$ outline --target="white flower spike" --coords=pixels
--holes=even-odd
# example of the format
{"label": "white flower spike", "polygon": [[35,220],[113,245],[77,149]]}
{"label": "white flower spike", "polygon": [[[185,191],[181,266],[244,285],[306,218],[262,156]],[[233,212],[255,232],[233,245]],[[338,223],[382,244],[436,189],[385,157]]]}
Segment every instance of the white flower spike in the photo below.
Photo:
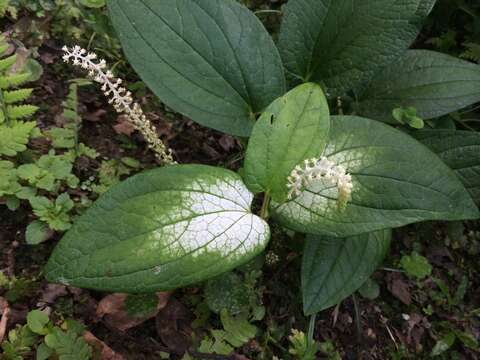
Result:
{"label": "white flower spike", "polygon": [[125,114],[133,125],[144,137],[150,149],[154,152],[156,156],[162,163],[169,164],[175,163],[172,156],[171,150],[166,148],[163,142],[159,139],[154,126],[147,118],[143,112],[139,104],[133,101],[131,92],[121,86],[122,80],[114,77],[111,71],[106,69],[107,65],[104,59],[97,60],[97,55],[87,51],[79,46],[74,46],[72,49],[65,46],[61,49],[64,51],[63,60],[67,63],[71,63],[88,71],[88,75],[94,80],[102,85],[101,88],[104,93],[117,112]]}
{"label": "white flower spike", "polygon": [[290,200],[297,196],[299,196],[306,186],[317,180],[326,180],[338,188],[339,195],[338,199],[339,207],[343,207],[350,199],[353,186],[351,175],[347,173],[346,169],[342,165],[337,165],[323,156],[321,159],[315,158],[305,160],[303,166],[299,165],[296,166],[288,178],[287,188],[289,189],[288,197]]}

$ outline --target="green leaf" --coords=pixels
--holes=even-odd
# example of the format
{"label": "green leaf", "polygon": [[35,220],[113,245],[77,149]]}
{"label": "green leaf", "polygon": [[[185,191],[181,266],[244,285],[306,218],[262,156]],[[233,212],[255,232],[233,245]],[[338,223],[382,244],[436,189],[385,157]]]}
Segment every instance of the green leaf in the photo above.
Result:
{"label": "green leaf", "polygon": [[48,238],[49,234],[49,228],[47,224],[41,221],[35,220],[28,225],[26,229],[25,238],[27,244],[32,245],[36,245],[44,241]]}
{"label": "green leaf", "polygon": [[305,360],[315,360],[317,352],[319,352],[320,348],[320,344],[316,341],[309,340],[305,333],[292,328],[292,334],[288,338],[290,344],[288,352],[294,356],[294,359]]}
{"label": "green leaf", "polygon": [[454,332],[456,336],[462,343],[462,344],[468,348],[475,350],[480,350],[478,342],[476,338],[471,333],[467,332],[459,331],[458,330]]}
{"label": "green leaf", "polygon": [[480,205],[480,133],[468,131],[442,130],[424,130],[413,132],[410,134],[439,156],[456,174],[469,192],[476,203]]}
{"label": "green leaf", "polygon": [[231,354],[234,350],[232,346],[225,342],[225,337],[226,335],[225,331],[219,330],[213,330],[211,331],[213,338],[207,336],[203,339],[199,347],[198,351],[205,353],[213,353],[223,355],[227,355]]}
{"label": "green leaf", "polygon": [[330,140],[323,155],[335,163],[343,166],[352,176],[353,189],[351,199],[342,211],[337,206],[338,190],[320,181],[312,183],[301,195],[282,205],[272,203],[272,216],[285,226],[300,232],[345,237],[426,220],[450,220],[475,219],[479,217],[479,213],[470,196],[456,176],[437,156],[410,136],[385,124],[373,120],[352,116],[333,116],[331,120]]}
{"label": "green leaf", "polygon": [[0,125],[0,155],[11,156],[15,156],[18,152],[22,152],[26,150],[26,146],[29,140],[30,135],[37,124],[33,121],[29,122],[17,122],[11,127],[4,125]]}
{"label": "green leaf", "polygon": [[225,340],[234,347],[239,347],[247,343],[251,338],[255,337],[257,331],[256,327],[248,322],[244,315],[240,315],[235,317],[229,315],[225,309],[220,312],[221,321],[226,333]]}
{"label": "green leaf", "polygon": [[75,139],[76,135],[74,129],[66,128],[61,128],[55,127],[45,132],[48,138],[52,139],[52,147],[56,148],[72,149],[75,145]]}
{"label": "green leaf", "polygon": [[253,196],[246,188],[238,175],[225,169],[198,165],[175,165],[145,172],[130,178],[112,188],[80,217],[69,232],[62,239],[53,253],[46,267],[46,275],[49,280],[80,287],[132,293],[137,293],[178,288],[216,276],[248,261],[260,253],[265,247],[270,235],[268,225],[249,211]]}
{"label": "green leaf", "polygon": [[32,88],[25,88],[27,89],[23,89],[8,91],[4,91],[3,96],[4,94],[4,101],[6,104],[10,104],[26,100],[28,98],[29,98],[33,90]]}
{"label": "green leaf", "polygon": [[90,8],[100,8],[105,6],[105,0],[82,0],[80,1],[82,5],[87,7]]}
{"label": "green leaf", "polygon": [[28,118],[32,116],[38,109],[38,107],[31,105],[10,105],[6,107],[7,116],[11,119],[15,119]]}
{"label": "green leaf", "polygon": [[391,237],[391,230],[382,230],[382,231],[370,233],[344,239],[328,237],[308,236],[305,245],[302,267],[302,286],[304,313],[310,315],[337,304],[360,288],[382,262],[389,249]]}
{"label": "green leaf", "polygon": [[394,122],[392,115],[392,109],[399,107],[415,107],[418,117],[426,120],[438,117],[463,108],[480,101],[480,66],[445,54],[426,50],[409,50],[395,62],[381,70],[373,79],[361,95],[357,110],[361,115],[386,122]]}
{"label": "green leaf", "polygon": [[301,85],[273,102],[265,111],[254,126],[247,150],[245,164],[245,180],[247,185],[252,191],[261,192],[269,192],[274,200],[281,202],[287,198],[287,178],[295,167],[304,160],[314,157],[318,157],[323,151],[327,142],[330,125],[328,104],[320,86],[312,83]]}
{"label": "green leaf", "polygon": [[203,125],[235,135],[248,136],[254,123],[254,114],[259,113],[275,99],[285,93],[285,81],[280,56],[271,38],[259,20],[246,8],[234,1],[216,0],[107,0],[109,13],[127,57],[140,76],[159,98],[170,107]]}
{"label": "green leaf", "polygon": [[0,160],[0,197],[7,195],[14,195],[21,190],[21,186],[18,182],[17,173],[15,170],[15,164],[9,161]]}
{"label": "green leaf", "polygon": [[324,82],[331,97],[341,95],[372,77],[377,70],[394,60],[406,50],[415,39],[418,33],[421,17],[418,11],[421,0],[379,0],[375,1],[355,0],[290,0],[285,7],[279,39],[279,48],[288,76],[297,82],[304,81]]}
{"label": "green leaf", "polygon": [[367,299],[372,300],[377,299],[380,294],[380,288],[377,282],[369,278],[358,290],[361,296]]}
{"label": "green leaf", "polygon": [[132,317],[145,318],[149,318],[152,314],[153,316],[156,314],[159,301],[158,296],[154,293],[149,293],[145,294],[130,294],[125,298],[124,307],[127,314]]}
{"label": "green leaf", "polygon": [[436,343],[434,347],[431,352],[430,356],[434,357],[439,355],[451,348],[455,341],[456,337],[454,332],[449,332],[448,334],[444,336],[439,340]]}
{"label": "green leaf", "polygon": [[17,197],[13,196],[7,196],[6,199],[5,204],[9,210],[14,211],[15,211],[19,208],[20,204],[20,201]]}
{"label": "green leaf", "polygon": [[223,310],[227,310],[229,314],[236,315],[246,310],[248,311],[249,303],[249,292],[245,284],[242,280],[241,277],[233,272],[229,272],[208,281],[204,291],[205,293],[205,301],[212,312],[219,313]]}
{"label": "green leaf", "polygon": [[417,278],[419,281],[430,275],[432,271],[432,267],[426,258],[420,255],[415,251],[410,255],[405,255],[401,257],[400,265],[405,271],[409,276]]}
{"label": "green leaf", "polygon": [[39,310],[31,310],[27,315],[27,324],[30,330],[37,334],[42,335],[44,335],[48,333],[48,328],[47,330],[46,326],[49,322],[49,318],[47,314]]}
{"label": "green leaf", "polygon": [[17,54],[15,54],[0,60],[0,71],[5,72],[11,68],[14,63],[15,65],[15,63],[17,59]]}
{"label": "green leaf", "polygon": [[433,8],[437,0],[421,0],[420,3],[417,13],[418,14],[423,17],[425,17],[429,15]]}
{"label": "green leaf", "polygon": [[45,344],[50,348],[54,349],[60,360],[69,360],[73,359],[78,360],[87,360],[91,359],[91,349],[84,339],[75,332],[70,330],[66,331],[63,331],[59,328],[54,328],[51,333],[45,336]]}
{"label": "green leaf", "polygon": [[54,354],[54,350],[48,347],[45,343],[41,343],[38,347],[36,353],[36,360],[46,360],[51,356]]}
{"label": "green leaf", "polygon": [[52,230],[61,231],[65,231],[71,227],[69,211],[73,208],[74,204],[67,193],[63,193],[53,202],[47,198],[42,196],[29,199],[34,214],[39,217],[39,219],[47,223]]}

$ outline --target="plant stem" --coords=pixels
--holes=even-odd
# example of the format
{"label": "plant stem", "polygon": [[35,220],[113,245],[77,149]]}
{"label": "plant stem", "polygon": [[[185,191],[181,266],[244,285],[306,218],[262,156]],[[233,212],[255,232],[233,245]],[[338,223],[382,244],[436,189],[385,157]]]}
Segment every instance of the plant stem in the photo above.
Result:
{"label": "plant stem", "polygon": [[463,120],[457,119],[456,121],[462,125],[462,126],[471,131],[476,132],[476,130],[470,126],[466,124]]}
{"label": "plant stem", "polygon": [[277,14],[281,15],[283,13],[279,10],[259,10],[254,12],[255,15],[262,14]]}
{"label": "plant stem", "polygon": [[0,89],[0,111],[4,112],[3,113],[4,119],[6,125],[9,126],[11,125],[10,120],[7,113],[7,108],[6,103],[5,103],[2,89]]}
{"label": "plant stem", "polygon": [[309,347],[312,343],[313,345],[314,332],[315,330],[316,314],[314,314],[310,316],[309,327],[308,329],[307,340]]}
{"label": "plant stem", "polygon": [[269,194],[270,193],[265,193],[260,213],[260,217],[265,220],[269,219],[268,218],[268,210],[271,198]]}
{"label": "plant stem", "polygon": [[359,343],[361,342],[361,338],[362,332],[360,320],[360,313],[358,305],[355,294],[352,294],[352,298],[354,306],[355,316],[355,321],[357,333],[357,342]]}

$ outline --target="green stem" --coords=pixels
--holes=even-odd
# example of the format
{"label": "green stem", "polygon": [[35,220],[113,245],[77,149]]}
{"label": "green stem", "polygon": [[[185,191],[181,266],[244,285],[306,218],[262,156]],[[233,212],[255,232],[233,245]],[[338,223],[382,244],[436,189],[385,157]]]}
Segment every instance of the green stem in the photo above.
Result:
{"label": "green stem", "polygon": [[362,334],[361,323],[359,307],[357,302],[355,294],[352,294],[352,298],[354,306],[355,318],[356,327],[357,333],[357,342],[360,343],[361,341]]}
{"label": "green stem", "polygon": [[3,113],[5,124],[8,126],[10,126],[10,120],[7,113],[7,106],[4,100],[3,91],[4,90],[0,89],[0,104],[1,110]]}
{"label": "green stem", "polygon": [[311,346],[313,343],[315,328],[316,318],[316,314],[314,314],[310,316],[310,318],[308,331],[307,338],[308,346]]}
{"label": "green stem", "polygon": [[262,14],[277,14],[281,15],[283,13],[279,10],[259,10],[254,12],[255,15]]}
{"label": "green stem", "polygon": [[463,120],[457,119],[456,121],[462,125],[462,126],[471,131],[477,132],[476,131],[476,130],[470,126],[466,124]]}
{"label": "green stem", "polygon": [[269,194],[270,193],[265,193],[260,213],[260,217],[265,220],[269,219],[268,218],[268,210],[271,198]]}

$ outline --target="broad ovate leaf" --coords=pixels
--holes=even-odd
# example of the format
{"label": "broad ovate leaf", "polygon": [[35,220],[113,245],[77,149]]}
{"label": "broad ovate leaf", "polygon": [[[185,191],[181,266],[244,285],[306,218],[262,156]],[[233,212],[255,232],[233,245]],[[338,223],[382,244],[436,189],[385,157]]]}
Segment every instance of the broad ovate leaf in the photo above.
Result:
{"label": "broad ovate leaf", "polygon": [[254,257],[264,249],[269,238],[269,227],[263,220],[249,212],[253,197],[237,174],[225,169],[199,165],[174,165],[148,171],[132,177],[112,188],[79,218],[55,248],[45,270],[48,280],[74,286],[109,291],[135,293],[174,289],[204,280],[230,270]]}
{"label": "broad ovate leaf", "polygon": [[358,0],[289,0],[285,8],[279,39],[279,48],[288,76],[293,82],[306,81],[322,82],[327,86],[328,92],[331,96],[341,95],[370,78],[378,69],[392,61],[406,50],[418,34],[420,21],[425,12],[423,9],[425,0],[378,0],[374,1]]}
{"label": "broad ovate leaf", "polygon": [[273,199],[280,202],[285,200],[287,195],[287,178],[296,165],[306,159],[319,156],[323,151],[327,142],[330,125],[330,116],[327,102],[321,87],[313,83],[308,83],[297,87],[273,102],[265,111],[256,123],[250,138],[246,154],[245,167],[245,179],[247,186],[253,191],[270,193]]}
{"label": "broad ovate leaf", "polygon": [[438,117],[463,108],[480,101],[480,65],[468,62],[449,55],[427,50],[409,50],[395,62],[384,68],[374,77],[360,97],[358,112],[363,116],[387,122],[396,123],[391,112],[396,108],[414,107],[417,112],[417,116],[425,120]]}
{"label": "broad ovate leaf", "polygon": [[346,238],[338,238],[309,235],[306,240],[302,264],[302,290],[304,314],[310,315],[321,311],[337,304],[360,288],[382,262],[389,250],[392,230],[388,229]]}
{"label": "broad ovate leaf", "polygon": [[300,232],[340,237],[346,237],[426,220],[451,220],[474,219],[479,218],[479,213],[468,192],[453,171],[430,150],[407,134],[377,121],[353,116],[332,116],[331,121],[330,138],[323,155],[335,163],[344,167],[352,177],[353,189],[350,200],[343,209],[339,209],[337,202],[338,194],[337,188],[321,181],[317,181],[308,186],[299,196],[283,204],[272,204],[272,215],[285,226]]}
{"label": "broad ovate leaf", "polygon": [[417,14],[423,17],[425,17],[429,15],[433,8],[436,3],[436,0],[421,0],[417,11]]}
{"label": "broad ovate leaf", "polygon": [[283,68],[279,54],[271,38],[259,20],[246,8],[232,0],[107,0],[111,20],[117,32],[127,58],[143,80],[161,100],[170,107],[203,125],[235,135],[248,136],[254,123],[255,114],[259,113],[275,99],[285,93],[285,84]]}
{"label": "broad ovate leaf", "polygon": [[423,130],[410,133],[411,135],[425,145],[440,157],[457,175],[476,203],[480,205],[480,133],[469,131],[445,130]]}

